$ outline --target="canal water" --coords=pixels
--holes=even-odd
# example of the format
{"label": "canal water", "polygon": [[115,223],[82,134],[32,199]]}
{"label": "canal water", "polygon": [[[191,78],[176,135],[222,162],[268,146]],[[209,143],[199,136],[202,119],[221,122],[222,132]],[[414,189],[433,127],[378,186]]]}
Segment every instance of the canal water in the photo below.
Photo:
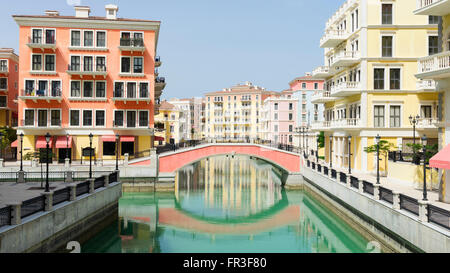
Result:
{"label": "canal water", "polygon": [[82,252],[87,253],[265,253],[362,253],[367,252],[368,241],[344,222],[331,211],[305,192],[284,190],[281,184],[282,172],[264,161],[244,156],[228,157],[222,156],[208,158],[182,169],[177,173],[175,191],[170,193],[125,193],[119,201],[118,220],[97,234],[82,245]]}

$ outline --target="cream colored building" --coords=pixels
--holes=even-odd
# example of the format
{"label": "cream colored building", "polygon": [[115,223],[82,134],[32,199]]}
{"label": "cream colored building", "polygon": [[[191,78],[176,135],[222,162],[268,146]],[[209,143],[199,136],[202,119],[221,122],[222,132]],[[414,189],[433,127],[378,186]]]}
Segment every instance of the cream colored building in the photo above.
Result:
{"label": "cream colored building", "polygon": [[[410,115],[420,117],[416,135],[416,143],[425,131],[431,142],[437,142],[438,132],[435,122],[438,115],[438,94],[435,90],[435,82],[418,80],[414,76],[417,72],[418,58],[429,54],[437,50],[438,25],[435,17],[423,16],[414,16],[413,11],[416,7],[416,2],[411,0],[382,1],[378,0],[347,0],[326,23],[325,32],[319,43],[324,50],[324,65],[314,70],[313,76],[325,79],[324,91],[317,94],[313,98],[312,103],[324,103],[324,122],[312,124],[315,132],[325,131],[325,148],[326,162],[332,160],[333,166],[347,168],[349,161],[349,149],[351,154],[351,164],[355,172],[368,173],[376,170],[374,156],[364,152],[364,148],[374,144],[377,135],[395,145],[397,150],[410,151],[406,144],[413,142],[413,130],[409,120]],[[353,136],[349,147],[348,136]]]}

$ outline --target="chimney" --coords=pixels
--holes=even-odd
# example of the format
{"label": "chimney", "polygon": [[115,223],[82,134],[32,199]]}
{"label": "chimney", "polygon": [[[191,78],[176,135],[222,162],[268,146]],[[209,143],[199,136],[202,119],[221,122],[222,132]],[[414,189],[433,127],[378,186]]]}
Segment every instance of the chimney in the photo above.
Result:
{"label": "chimney", "polygon": [[59,12],[57,11],[50,10],[46,10],[45,13],[47,16],[51,16],[54,17],[59,16]]}
{"label": "chimney", "polygon": [[118,6],[111,4],[105,6],[106,14],[106,19],[117,19]]}
{"label": "chimney", "polygon": [[81,18],[88,18],[90,13],[90,7],[86,6],[75,6],[75,16]]}

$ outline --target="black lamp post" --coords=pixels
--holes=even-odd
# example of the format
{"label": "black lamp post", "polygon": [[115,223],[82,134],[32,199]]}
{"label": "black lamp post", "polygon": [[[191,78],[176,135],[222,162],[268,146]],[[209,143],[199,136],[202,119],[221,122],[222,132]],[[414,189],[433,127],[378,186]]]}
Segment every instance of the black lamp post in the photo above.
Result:
{"label": "black lamp post", "polygon": [[318,163],[319,155],[318,157],[319,149],[319,143],[320,135],[317,135],[316,140],[316,163]]}
{"label": "black lamp post", "polygon": [[306,135],[306,152],[309,157],[310,152],[309,149],[309,132],[310,128],[308,124],[307,127],[305,129],[306,133],[305,131]]}
{"label": "black lamp post", "polygon": [[3,133],[0,132],[0,158],[4,158],[2,156],[3,144],[2,146],[3,142],[2,144]]}
{"label": "black lamp post", "polygon": [[349,174],[351,174],[351,154],[352,156],[351,151],[351,141],[352,137],[350,134],[348,137],[348,162],[349,170]]}
{"label": "black lamp post", "polygon": [[92,176],[92,146],[93,134],[91,133],[89,134],[90,146],[90,152],[89,156],[90,160],[89,177],[91,180]]}
{"label": "black lamp post", "polygon": [[23,172],[23,139],[24,135],[22,132],[20,135],[21,146],[20,144],[21,149],[20,152],[21,157],[20,161],[21,159],[20,164],[20,171]]}
{"label": "black lamp post", "polygon": [[330,161],[329,159],[330,163],[330,168],[332,168],[332,162],[333,164],[332,155],[332,149],[333,137],[331,136],[329,136],[329,141],[330,145],[329,149],[330,149],[329,155],[330,153]]}
{"label": "black lamp post", "polygon": [[426,151],[427,139],[426,135],[423,135],[422,139],[423,151],[423,170],[424,174],[423,179],[423,201],[428,201],[427,197],[427,193],[426,182],[427,184],[426,177],[426,166],[427,164],[426,159],[427,161],[426,155]]}
{"label": "black lamp post", "polygon": [[69,146],[68,148],[69,142],[69,134],[66,134],[66,159],[70,158],[69,157]]}
{"label": "black lamp post", "polygon": [[410,115],[409,120],[410,120],[410,124],[413,125],[413,161],[415,157],[415,137],[416,125],[417,125],[420,118],[420,116],[418,115],[415,117],[414,117]]}
{"label": "black lamp post", "polygon": [[45,134],[46,144],[46,179],[45,192],[50,192],[49,185],[49,143],[51,139],[51,135],[47,132],[46,136]]}
{"label": "black lamp post", "polygon": [[118,165],[119,149],[119,134],[116,134],[116,171],[118,171],[119,170]]}
{"label": "black lamp post", "polygon": [[379,157],[380,143],[379,145],[381,138],[378,134],[375,139],[376,140],[377,152],[377,183],[375,184],[380,184],[380,180],[379,163]]}

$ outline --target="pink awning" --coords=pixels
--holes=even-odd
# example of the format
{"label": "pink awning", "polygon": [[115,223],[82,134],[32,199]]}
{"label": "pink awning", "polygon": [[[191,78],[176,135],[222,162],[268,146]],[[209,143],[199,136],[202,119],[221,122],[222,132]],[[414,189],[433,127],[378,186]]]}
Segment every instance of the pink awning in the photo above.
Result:
{"label": "pink awning", "polygon": [[18,146],[18,140],[15,140],[15,141],[11,143],[11,148],[17,148]]}
{"label": "pink awning", "polygon": [[135,137],[133,136],[121,136],[120,138],[120,142],[135,142]]}
{"label": "pink awning", "polygon": [[430,160],[430,166],[435,168],[444,169],[450,170],[450,144],[449,144],[442,150],[433,157]]}
{"label": "pink awning", "polygon": [[56,148],[61,149],[72,148],[72,136],[69,136],[68,141],[66,136],[58,136],[56,143]]}
{"label": "pink awning", "polygon": [[116,138],[113,134],[112,136],[102,136],[102,141],[105,142],[116,142]]}
{"label": "pink awning", "polygon": [[[46,148],[47,143],[46,140],[45,136],[39,136],[36,141],[36,149],[39,149]],[[50,138],[49,147],[51,148],[53,144],[53,139],[52,137]]]}

